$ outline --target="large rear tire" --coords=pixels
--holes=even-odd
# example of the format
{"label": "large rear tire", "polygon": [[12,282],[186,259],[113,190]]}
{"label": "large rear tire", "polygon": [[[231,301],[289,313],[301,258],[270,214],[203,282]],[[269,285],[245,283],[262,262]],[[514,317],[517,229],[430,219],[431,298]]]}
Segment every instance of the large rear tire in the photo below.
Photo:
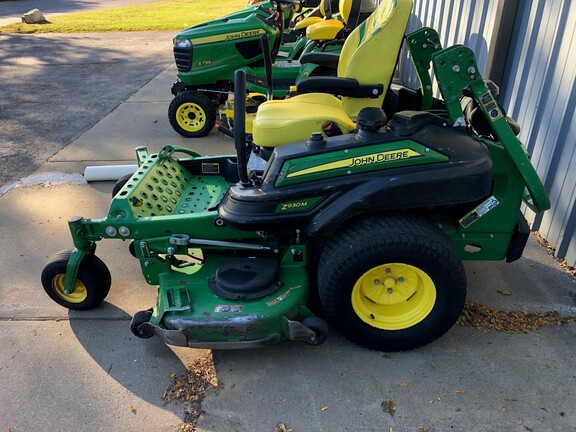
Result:
{"label": "large rear tire", "polygon": [[436,226],[425,218],[408,214],[396,214],[363,219],[342,229],[326,244],[321,256],[318,273],[318,282],[320,301],[327,318],[345,337],[362,346],[381,351],[398,351],[416,348],[436,340],[451,328],[461,314],[466,296],[466,277],[462,262],[447,236]]}

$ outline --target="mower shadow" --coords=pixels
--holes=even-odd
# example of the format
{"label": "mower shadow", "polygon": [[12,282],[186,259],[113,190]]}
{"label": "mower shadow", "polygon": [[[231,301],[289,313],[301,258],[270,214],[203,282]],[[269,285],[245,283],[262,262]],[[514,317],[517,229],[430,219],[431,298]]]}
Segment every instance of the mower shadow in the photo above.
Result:
{"label": "mower shadow", "polygon": [[186,369],[187,357],[196,355],[198,350],[191,350],[180,357],[166,345],[157,338],[143,340],[133,336],[129,328],[131,316],[123,310],[109,303],[105,302],[97,311],[101,310],[106,314],[97,318],[92,314],[85,317],[73,311],[69,313],[71,329],[78,341],[87,353],[107,375],[138,398],[158,407],[171,409],[162,402],[162,397],[170,382],[170,376]]}
{"label": "mower shadow", "polygon": [[431,358],[448,355],[456,351],[458,332],[451,332],[433,344],[418,350],[401,353],[381,353],[360,347],[348,341],[331,328],[329,339],[322,346],[314,347],[296,342],[288,342],[256,350],[213,351],[214,363],[220,386],[217,390],[208,392],[201,408],[205,413],[197,425],[203,430],[235,430],[270,431],[279,422],[294,430],[359,430],[358,424],[363,426],[360,430],[389,430],[396,424],[392,417],[383,415],[381,404],[386,399],[402,400],[412,398],[406,388],[400,387],[400,383],[417,381],[425,378],[430,371]]}

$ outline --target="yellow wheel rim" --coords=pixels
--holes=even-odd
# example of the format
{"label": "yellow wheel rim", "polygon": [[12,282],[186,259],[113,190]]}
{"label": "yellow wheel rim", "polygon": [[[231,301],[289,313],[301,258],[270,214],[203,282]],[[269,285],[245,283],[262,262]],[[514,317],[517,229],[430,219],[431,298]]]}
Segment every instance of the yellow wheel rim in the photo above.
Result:
{"label": "yellow wheel rim", "polygon": [[414,326],[426,318],[433,308],[436,300],[436,290],[432,279],[423,271],[416,267],[407,264],[391,263],[372,268],[361,276],[353,287],[352,294],[352,305],[355,312],[360,319],[371,326],[385,330],[400,330]]}
{"label": "yellow wheel rim", "polygon": [[206,123],[206,114],[204,110],[201,106],[195,103],[188,102],[179,106],[176,112],[176,119],[179,126],[183,129],[190,132],[197,132],[201,130]]}
{"label": "yellow wheel rim", "polygon": [[55,292],[64,300],[70,303],[80,303],[87,298],[87,291],[86,287],[80,280],[76,279],[74,286],[74,292],[70,294],[65,294],[64,290],[66,274],[58,274],[52,281],[52,286]]}

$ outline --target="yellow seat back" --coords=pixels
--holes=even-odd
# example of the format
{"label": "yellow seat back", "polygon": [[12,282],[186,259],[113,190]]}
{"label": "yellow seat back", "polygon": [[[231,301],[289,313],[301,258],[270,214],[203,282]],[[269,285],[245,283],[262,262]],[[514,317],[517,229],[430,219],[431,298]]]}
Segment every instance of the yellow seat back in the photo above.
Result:
{"label": "yellow seat back", "polygon": [[355,120],[358,113],[363,107],[382,107],[384,97],[392,77],[412,7],[412,0],[382,0],[380,4],[368,19],[355,28],[346,40],[341,52],[338,65],[338,77],[355,78],[361,84],[383,84],[384,92],[379,98],[371,99],[342,97],[343,108],[351,119]]}

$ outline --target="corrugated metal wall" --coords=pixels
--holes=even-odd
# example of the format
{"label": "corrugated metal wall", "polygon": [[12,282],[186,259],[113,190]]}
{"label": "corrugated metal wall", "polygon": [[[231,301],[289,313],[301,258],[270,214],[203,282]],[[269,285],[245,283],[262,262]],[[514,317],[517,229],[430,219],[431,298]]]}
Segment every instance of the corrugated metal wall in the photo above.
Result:
{"label": "corrugated metal wall", "polygon": [[[459,1],[439,0],[414,0],[414,15],[409,25],[409,32],[423,26],[434,27],[439,33],[444,47],[457,43],[467,45],[475,51],[480,69],[487,75],[492,72],[495,63],[505,62],[505,72],[500,84],[501,89],[500,102],[512,117],[517,119],[522,127],[520,138],[526,145],[536,168],[550,196],[552,208],[541,216],[535,217],[531,210],[526,210],[527,219],[556,249],[557,258],[566,258],[569,265],[576,266],[576,84],[576,3],[569,0],[463,0]],[[510,42],[502,40],[502,26],[511,26],[511,17],[502,17],[502,8],[511,5],[517,10]],[[401,67],[401,78],[408,84],[416,87],[419,83],[409,68]],[[508,53],[505,59],[492,57],[498,44],[508,46]]]}
{"label": "corrugated metal wall", "polygon": [[552,204],[551,210],[537,217],[527,212],[535,227],[556,249],[556,255],[567,260],[570,265],[576,265],[576,241],[575,237],[576,217],[576,85],[576,4],[570,0],[534,0],[520,2],[511,45],[513,49],[508,64],[502,101],[511,116],[517,119],[523,128],[520,136],[532,157],[532,162],[544,183]]}
{"label": "corrugated metal wall", "polygon": [[[463,44],[473,49],[476,54],[479,68],[484,74],[487,61],[488,50],[493,42],[494,23],[499,21],[497,17],[497,2],[490,0],[465,0],[459,1],[437,0],[414,0],[413,14],[409,23],[407,32],[413,31],[423,26],[432,27],[438,31],[442,45],[446,47],[456,44]],[[410,86],[418,86],[418,80],[415,74],[408,68],[401,68],[401,79]]]}

